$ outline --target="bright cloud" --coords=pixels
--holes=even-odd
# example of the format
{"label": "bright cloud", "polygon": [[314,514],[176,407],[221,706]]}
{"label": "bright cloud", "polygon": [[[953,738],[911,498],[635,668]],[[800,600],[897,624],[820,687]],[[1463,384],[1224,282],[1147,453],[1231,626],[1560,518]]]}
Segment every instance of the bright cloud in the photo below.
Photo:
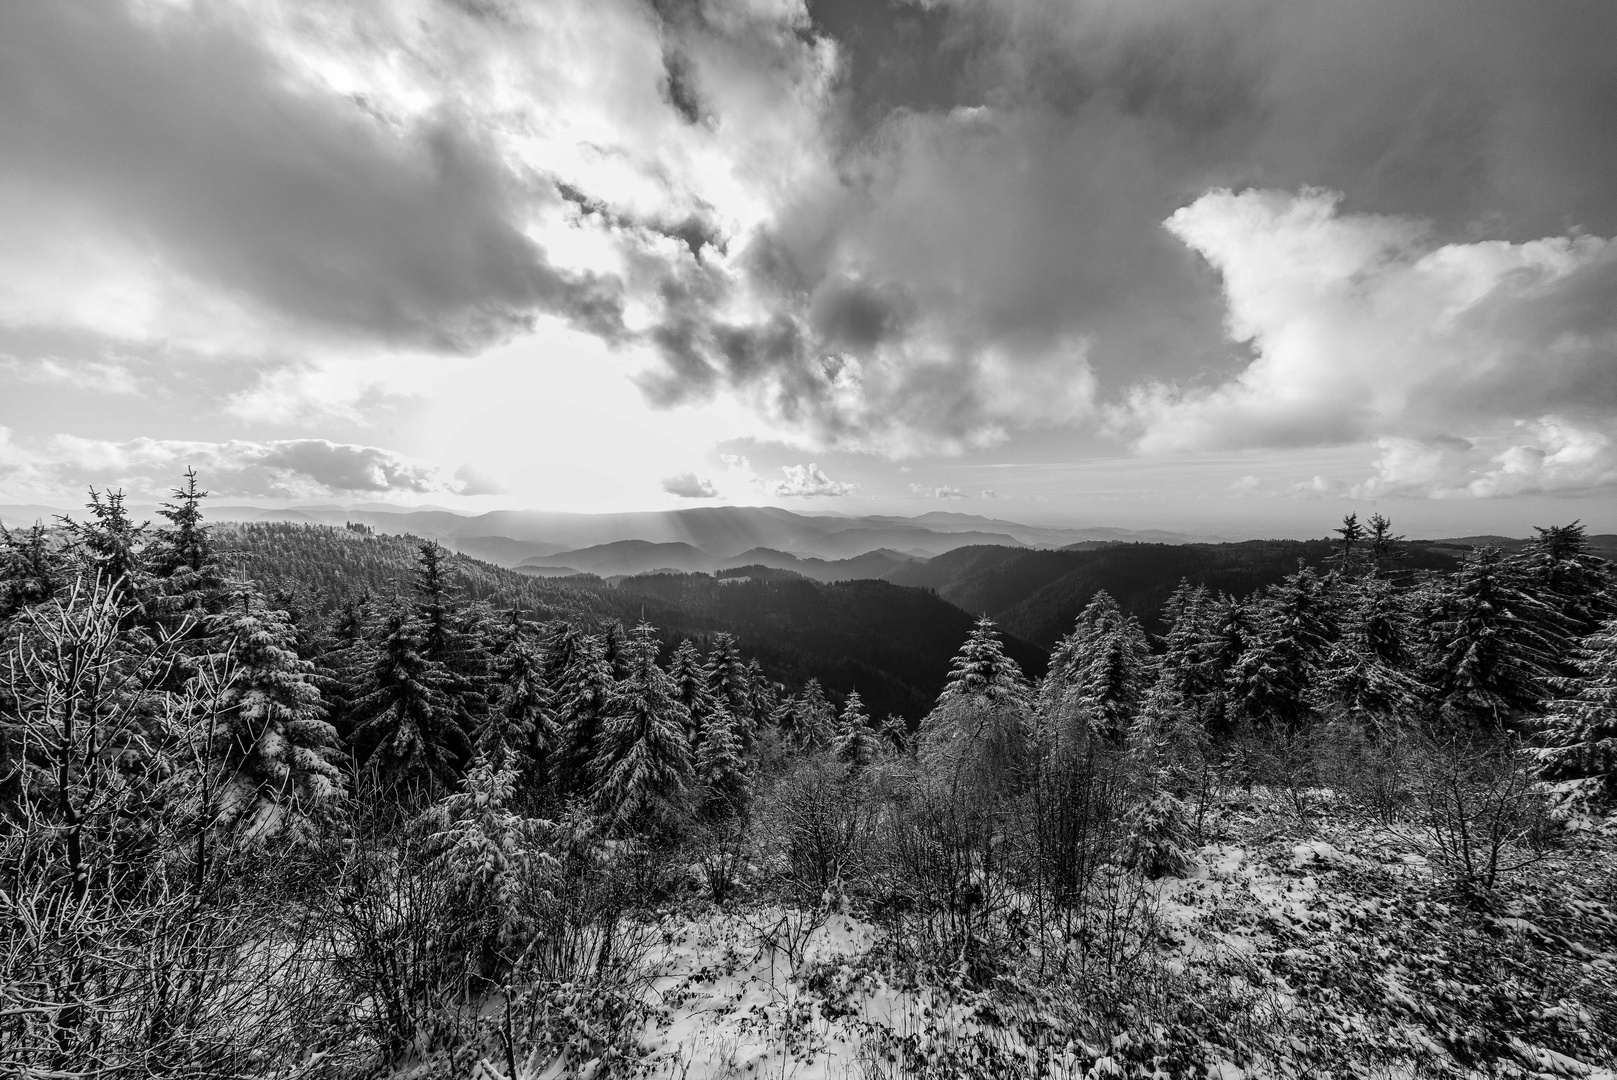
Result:
{"label": "bright cloud", "polygon": [[[908,485],[908,490],[911,495],[932,499],[949,500],[962,499],[966,497],[964,492],[959,488],[947,484],[932,487],[913,483]],[[996,497],[994,493],[984,491],[982,497],[989,498]]]}
{"label": "bright cloud", "polygon": [[437,470],[376,447],[334,443],[323,439],[209,442],[139,438],[122,442],[58,435],[33,445],[21,443],[0,427],[0,488],[10,497],[52,498],[67,490],[82,491],[89,487],[121,489],[140,499],[166,495],[187,467],[200,472],[204,487],[222,495],[259,498],[303,498],[342,495],[389,496],[463,492],[470,480],[444,477]]}
{"label": "bright cloud", "polygon": [[821,496],[838,497],[850,495],[856,489],[854,484],[832,480],[817,464],[811,463],[804,465],[781,466],[781,471],[785,476],[785,480],[769,482],[766,488],[773,494],[784,497],[814,497]]}
{"label": "bright cloud", "polygon": [[695,473],[687,472],[665,478],[661,485],[664,492],[683,498],[713,498],[719,494],[710,480],[698,477]]}
{"label": "bright cloud", "polygon": [[1340,444],[1382,439],[1383,486],[1397,487],[1432,472],[1434,460],[1451,461],[1453,440],[1513,447],[1461,489],[1477,494],[1584,484],[1599,471],[1592,446],[1617,419],[1617,307],[1593,303],[1593,297],[1617,295],[1617,243],[1584,235],[1527,241],[1434,244],[1424,223],[1406,218],[1341,213],[1339,193],[1310,189],[1297,193],[1212,191],[1167,219],[1166,228],[1217,268],[1223,280],[1229,336],[1256,355],[1235,377],[1209,387],[1157,382],[1135,388],[1109,418],[1142,452]]}

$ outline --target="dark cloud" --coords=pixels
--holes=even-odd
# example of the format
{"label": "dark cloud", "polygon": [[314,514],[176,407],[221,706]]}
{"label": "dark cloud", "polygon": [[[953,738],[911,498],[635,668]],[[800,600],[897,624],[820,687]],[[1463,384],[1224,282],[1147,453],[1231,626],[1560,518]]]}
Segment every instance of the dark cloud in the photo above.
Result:
{"label": "dark cloud", "polygon": [[[1617,99],[1609,42],[1617,39],[1617,7],[1592,0],[1531,7],[1499,0],[1372,0],[1359,4],[1246,0],[1190,5],[1168,0],[1074,4],[1067,0],[945,0],[924,4],[817,0],[809,5],[816,30],[836,37],[844,53],[837,183],[800,190],[738,254],[736,286],[768,299],[768,324],[742,325],[697,301],[680,306],[665,379],[648,381],[663,402],[711,390],[717,373],[733,385],[757,388],[781,415],[854,440],[885,426],[913,425],[947,442],[991,438],[1022,407],[983,358],[1056,381],[1065,369],[1075,385],[1093,370],[1100,392],[1111,396],[1146,377],[1217,383],[1253,361],[1246,343],[1226,341],[1220,276],[1161,227],[1164,220],[1211,188],[1255,186],[1296,191],[1315,184],[1346,192],[1344,211],[1410,215],[1432,222],[1433,242],[1617,232],[1617,141],[1610,139],[1610,101]],[[1578,335],[1601,335],[1610,295],[1603,283],[1537,302]],[[1609,397],[1610,367],[1589,349],[1579,378],[1594,397]],[[858,376],[855,385],[825,375],[828,356]],[[1522,358],[1500,389],[1531,368]],[[1522,313],[1499,314],[1519,329]]]}
{"label": "dark cloud", "polygon": [[609,340],[622,335],[619,290],[612,280],[559,271],[519,226],[523,205],[537,196],[514,178],[471,124],[451,110],[404,126],[368,111],[366,103],[304,88],[230,16],[207,6],[162,18],[132,16],[122,5],[104,2],[4,5],[0,19],[0,182],[51,199],[79,201],[133,242],[152,244],[191,277],[295,322],[399,344],[453,351],[473,350],[522,330],[539,314],[558,314]]}

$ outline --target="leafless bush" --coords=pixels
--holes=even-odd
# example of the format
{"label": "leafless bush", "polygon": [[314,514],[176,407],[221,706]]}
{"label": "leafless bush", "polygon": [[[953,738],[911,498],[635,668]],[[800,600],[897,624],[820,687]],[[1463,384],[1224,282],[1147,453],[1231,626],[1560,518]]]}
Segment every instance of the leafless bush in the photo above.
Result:
{"label": "leafless bush", "polygon": [[1467,739],[1450,736],[1425,739],[1413,770],[1414,816],[1422,831],[1415,838],[1463,895],[1480,901],[1493,892],[1500,879],[1555,854],[1544,842],[1548,835],[1546,807],[1528,765],[1511,738]]}
{"label": "leafless bush", "polygon": [[754,810],[754,832],[761,857],[769,863],[773,881],[783,889],[789,902],[805,908],[820,904],[827,893],[854,885],[865,876],[876,818],[871,777],[853,775],[847,766],[822,753],[801,759],[758,798]]}

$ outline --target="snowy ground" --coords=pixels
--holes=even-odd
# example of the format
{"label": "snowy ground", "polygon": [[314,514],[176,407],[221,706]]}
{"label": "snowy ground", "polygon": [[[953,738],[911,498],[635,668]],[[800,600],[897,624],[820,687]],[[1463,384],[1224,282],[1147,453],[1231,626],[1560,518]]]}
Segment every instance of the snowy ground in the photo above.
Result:
{"label": "snowy ground", "polygon": [[[763,903],[670,918],[643,962],[649,1014],[634,1075],[692,1080],[765,1077],[835,1080],[910,1076],[1143,1077],[1571,1077],[1617,1080],[1617,836],[1611,828],[1581,832],[1558,857],[1532,866],[1505,883],[1492,910],[1475,910],[1452,896],[1415,837],[1368,825],[1362,816],[1321,813],[1305,828],[1274,804],[1253,798],[1223,805],[1185,875],[1151,883],[1151,985],[1140,985],[1138,1008],[1069,1031],[1063,1047],[1029,1045],[1028,997],[1011,1000],[997,988],[904,985],[884,962],[878,925],[845,910],[812,915]],[[625,1063],[554,1063],[524,1075],[535,1078],[621,1074]],[[1006,986],[1025,986],[1012,970]]]}

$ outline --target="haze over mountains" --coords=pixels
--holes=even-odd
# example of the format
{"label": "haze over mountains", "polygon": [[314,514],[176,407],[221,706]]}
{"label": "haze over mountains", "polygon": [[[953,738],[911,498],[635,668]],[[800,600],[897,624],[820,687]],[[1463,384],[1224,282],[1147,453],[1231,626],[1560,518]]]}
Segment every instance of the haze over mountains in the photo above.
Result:
{"label": "haze over mountains", "polygon": [[[502,510],[471,516],[433,508],[408,509],[327,505],[283,508],[219,505],[208,507],[209,517],[221,521],[271,521],[339,525],[359,522],[382,532],[421,536],[498,565],[566,568],[608,576],[662,569],[704,570],[759,563],[821,576],[779,557],[835,562],[885,550],[894,558],[928,558],[968,545],[1056,548],[1087,542],[1131,541],[1179,543],[1220,538],[1151,530],[1040,526],[941,510],[909,518],[879,515],[803,514],[772,507],[711,507],[662,512],[592,514]],[[9,526],[24,525],[68,511],[46,506],[0,506],[0,520]],[[156,507],[132,506],[136,519],[156,516]],[[758,548],[757,557],[737,558]]]}

